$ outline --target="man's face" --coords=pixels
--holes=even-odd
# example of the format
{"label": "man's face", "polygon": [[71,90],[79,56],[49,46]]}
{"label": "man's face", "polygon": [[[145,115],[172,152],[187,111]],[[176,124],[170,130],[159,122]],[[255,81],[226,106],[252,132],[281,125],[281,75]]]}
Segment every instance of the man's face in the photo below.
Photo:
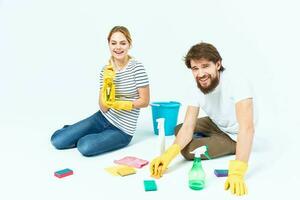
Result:
{"label": "man's face", "polygon": [[197,84],[198,88],[205,94],[207,94],[215,89],[219,82],[219,73],[220,75],[219,69],[221,68],[221,64],[219,60],[215,65],[212,61],[208,61],[207,59],[200,59],[198,60],[192,60],[190,61],[191,67],[192,72]]}

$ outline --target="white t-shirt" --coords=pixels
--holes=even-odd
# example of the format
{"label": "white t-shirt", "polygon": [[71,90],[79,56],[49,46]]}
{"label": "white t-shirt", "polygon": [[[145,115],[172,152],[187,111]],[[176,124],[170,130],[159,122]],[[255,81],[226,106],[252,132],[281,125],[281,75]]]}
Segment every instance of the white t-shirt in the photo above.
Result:
{"label": "white t-shirt", "polygon": [[201,90],[196,87],[193,93],[197,97],[190,100],[189,105],[201,108],[223,132],[227,133],[232,139],[236,140],[237,135],[239,127],[236,117],[236,111],[235,107],[236,103],[240,101],[249,98],[253,99],[254,124],[257,118],[255,108],[255,100],[252,88],[249,82],[241,77],[231,75],[226,70],[220,73],[220,81],[217,87],[211,92],[207,94],[203,94]]}

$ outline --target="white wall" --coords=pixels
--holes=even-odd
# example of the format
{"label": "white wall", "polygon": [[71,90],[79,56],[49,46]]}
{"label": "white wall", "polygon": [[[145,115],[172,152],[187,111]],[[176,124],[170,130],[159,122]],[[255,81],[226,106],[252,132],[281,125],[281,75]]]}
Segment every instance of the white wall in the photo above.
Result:
{"label": "white wall", "polygon": [[[236,70],[244,73],[253,81],[261,103],[262,118],[274,120],[288,119],[296,113],[299,96],[295,86],[299,85],[297,77],[299,70],[298,51],[299,41],[299,2],[290,0],[280,1],[261,1],[215,0],[211,1],[197,0],[176,1],[172,0],[153,0],[149,1],[133,0],[117,0],[111,1],[82,0],[0,0],[0,52],[1,126],[11,131],[10,126],[16,122],[30,127],[37,123],[50,126],[51,130],[65,122],[73,122],[92,113],[97,109],[98,84],[98,76],[100,69],[108,60],[109,54],[106,38],[109,31],[114,25],[126,25],[132,33],[134,43],[130,53],[144,63],[151,81],[151,100],[177,100],[183,102],[187,97],[185,91],[195,83],[190,73],[185,67],[182,59],[192,44],[202,41],[212,43],[217,47],[223,58],[223,64],[229,70]],[[185,110],[181,110],[181,120]]]}

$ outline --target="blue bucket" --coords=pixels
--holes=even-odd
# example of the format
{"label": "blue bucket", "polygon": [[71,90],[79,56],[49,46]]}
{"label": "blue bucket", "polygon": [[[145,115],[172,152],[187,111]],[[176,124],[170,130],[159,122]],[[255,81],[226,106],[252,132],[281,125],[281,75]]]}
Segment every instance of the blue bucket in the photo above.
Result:
{"label": "blue bucket", "polygon": [[174,130],[177,124],[178,114],[181,103],[174,101],[170,101],[168,102],[153,102],[150,104],[152,109],[152,115],[154,132],[157,136],[158,134],[158,124],[156,120],[156,119],[161,118],[165,118],[164,128],[165,130],[165,136],[174,135]]}

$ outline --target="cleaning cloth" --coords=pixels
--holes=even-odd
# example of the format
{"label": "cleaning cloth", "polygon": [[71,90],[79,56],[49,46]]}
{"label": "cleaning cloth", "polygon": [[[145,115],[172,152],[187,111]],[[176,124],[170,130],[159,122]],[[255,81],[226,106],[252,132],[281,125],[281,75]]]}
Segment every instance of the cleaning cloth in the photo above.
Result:
{"label": "cleaning cloth", "polygon": [[147,160],[145,160],[131,156],[127,156],[119,160],[114,160],[114,163],[119,164],[125,165],[137,168],[141,168],[149,163]]}

